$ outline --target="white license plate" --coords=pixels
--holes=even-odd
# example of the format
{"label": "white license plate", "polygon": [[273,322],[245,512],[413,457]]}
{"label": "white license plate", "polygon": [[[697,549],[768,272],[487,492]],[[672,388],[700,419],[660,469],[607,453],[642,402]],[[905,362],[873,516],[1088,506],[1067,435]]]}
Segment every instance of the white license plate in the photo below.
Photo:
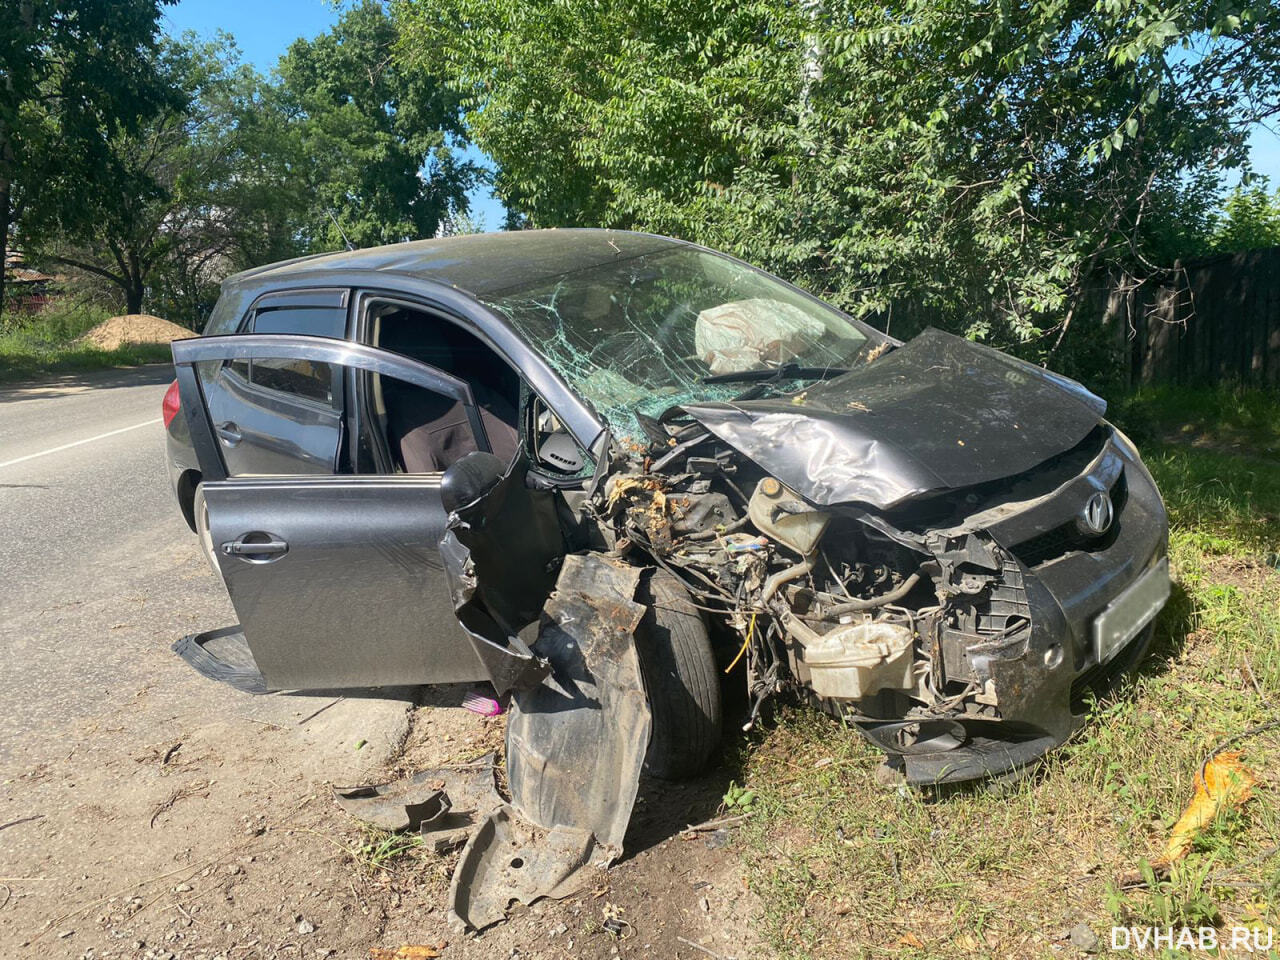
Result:
{"label": "white license plate", "polygon": [[1144,573],[1097,616],[1093,625],[1095,651],[1099,664],[1109,660],[1151,622],[1170,597],[1170,584],[1167,558],[1162,558]]}

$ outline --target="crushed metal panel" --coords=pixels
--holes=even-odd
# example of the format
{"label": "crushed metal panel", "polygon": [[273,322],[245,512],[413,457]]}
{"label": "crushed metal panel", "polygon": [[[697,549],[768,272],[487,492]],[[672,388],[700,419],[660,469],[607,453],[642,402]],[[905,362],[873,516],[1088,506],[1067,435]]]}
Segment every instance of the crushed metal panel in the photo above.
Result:
{"label": "crushed metal panel", "polygon": [[972,342],[931,329],[877,361],[806,389],[802,405],[789,398],[727,402],[685,402],[683,411],[811,502],[820,505],[860,502],[885,510],[927,491],[970,486],[1024,472],[1074,445],[1096,426],[1106,404],[1074,382]]}
{"label": "crushed metal panel", "polygon": [[489,613],[477,591],[477,579],[470,552],[457,538],[451,528],[439,545],[454,602],[457,619],[467,635],[496,692],[500,695],[512,690],[536,686],[551,669],[527,647],[515,632],[509,631]]}
{"label": "crushed metal panel", "polygon": [[[649,741],[651,718],[633,635],[644,615],[644,606],[635,601],[641,569],[594,554],[566,556],[555,590],[547,602],[534,652],[548,663],[551,671],[537,688],[515,692],[507,726],[507,778],[512,798],[510,811],[493,814],[464,851],[455,873],[452,913],[464,924],[478,928],[501,919],[511,900],[529,902],[542,896],[563,896],[578,888],[576,874],[587,866],[604,867],[620,855]],[[546,835],[542,843],[534,843],[533,827]]]}
{"label": "crushed metal panel", "polygon": [[528,461],[521,452],[499,483],[476,501],[459,508],[450,517],[440,549],[457,616],[498,693],[533,687],[546,675],[547,667],[517,636],[520,629],[535,620],[552,587],[559,559],[565,550],[552,493],[527,487]]}

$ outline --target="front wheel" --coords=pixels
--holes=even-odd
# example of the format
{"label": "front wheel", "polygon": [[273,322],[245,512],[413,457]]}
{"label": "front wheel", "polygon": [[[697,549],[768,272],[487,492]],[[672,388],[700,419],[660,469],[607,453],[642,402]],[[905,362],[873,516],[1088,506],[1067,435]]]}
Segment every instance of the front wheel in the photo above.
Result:
{"label": "front wheel", "polygon": [[720,689],[712,647],[702,614],[692,603],[684,586],[674,575],[658,570],[642,582],[640,600],[646,604],[646,613],[636,634],[637,649],[652,716],[651,733],[645,768],[650,775],[665,779],[686,779],[703,771],[721,736],[722,723]]}

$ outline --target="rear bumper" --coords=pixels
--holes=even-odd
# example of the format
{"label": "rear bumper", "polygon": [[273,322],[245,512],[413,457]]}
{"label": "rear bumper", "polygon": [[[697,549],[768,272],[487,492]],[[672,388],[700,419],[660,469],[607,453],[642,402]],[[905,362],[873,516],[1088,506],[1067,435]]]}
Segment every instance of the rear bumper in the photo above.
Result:
{"label": "rear bumper", "polygon": [[166,445],[165,464],[170,484],[183,516],[192,531],[196,530],[192,509],[191,497],[194,491],[194,485],[190,481],[190,477],[199,475],[200,471],[199,465],[188,435],[184,416],[180,413],[174,419],[166,431]]}

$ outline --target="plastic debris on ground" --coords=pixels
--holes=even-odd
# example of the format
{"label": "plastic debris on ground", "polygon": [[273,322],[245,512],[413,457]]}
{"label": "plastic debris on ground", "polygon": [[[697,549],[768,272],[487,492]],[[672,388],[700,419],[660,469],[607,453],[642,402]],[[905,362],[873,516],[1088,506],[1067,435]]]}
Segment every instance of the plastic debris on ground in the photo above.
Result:
{"label": "plastic debris on ground", "polygon": [[466,709],[483,716],[490,717],[501,715],[504,711],[502,705],[495,699],[471,692],[463,698],[461,705]]}
{"label": "plastic debris on ground", "polygon": [[442,956],[443,944],[438,946],[406,944],[394,949],[386,948],[370,948],[370,960],[433,960]]}
{"label": "plastic debris on ground", "polygon": [[[1251,797],[1256,778],[1252,771],[1240,761],[1241,753],[1236,751],[1218,753],[1210,757],[1196,774],[1192,798],[1174,827],[1160,857],[1150,863],[1151,875],[1160,878],[1167,877],[1173,864],[1183,859],[1190,853],[1196,839],[1223,809],[1241,807]],[[1130,870],[1118,877],[1121,886],[1140,886],[1148,881],[1141,870]]]}
{"label": "plastic debris on ground", "polygon": [[1195,777],[1193,798],[1174,827],[1160,862],[1167,865],[1182,859],[1190,852],[1195,839],[1214,819],[1220,810],[1227,807],[1239,808],[1251,797],[1256,778],[1248,768],[1240,762],[1240,751],[1219,753],[1207,761]]}
{"label": "plastic debris on ground", "polygon": [[438,852],[465,843],[473,831],[491,810],[503,803],[494,786],[495,757],[491,754],[471,764],[421,771],[407,778],[388,784],[333,788],[334,800],[349,814],[380,829],[396,832],[408,830],[420,832],[430,848]]}

